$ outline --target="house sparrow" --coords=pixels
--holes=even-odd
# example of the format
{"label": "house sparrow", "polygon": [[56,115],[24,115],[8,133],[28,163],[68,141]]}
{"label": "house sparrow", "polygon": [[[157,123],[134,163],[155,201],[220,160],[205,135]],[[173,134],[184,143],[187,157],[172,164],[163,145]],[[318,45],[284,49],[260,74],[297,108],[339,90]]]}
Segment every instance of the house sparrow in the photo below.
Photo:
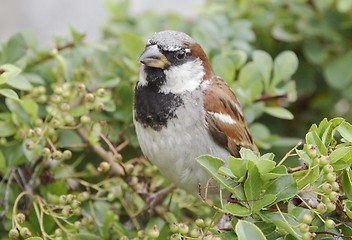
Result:
{"label": "house sparrow", "polygon": [[185,33],[174,31],[164,31],[156,33],[148,40],[144,51],[138,60],[143,64],[140,70],[139,80],[135,88],[134,109],[134,122],[137,135],[143,154],[158,167],[161,173],[179,187],[197,196],[199,184],[205,186],[210,177],[200,165],[196,162],[196,158],[202,155],[211,155],[222,159],[226,162],[230,155],[238,157],[241,146],[257,151],[238,101],[235,95],[224,81],[219,77],[213,74],[209,61],[205,53],[197,42]]}

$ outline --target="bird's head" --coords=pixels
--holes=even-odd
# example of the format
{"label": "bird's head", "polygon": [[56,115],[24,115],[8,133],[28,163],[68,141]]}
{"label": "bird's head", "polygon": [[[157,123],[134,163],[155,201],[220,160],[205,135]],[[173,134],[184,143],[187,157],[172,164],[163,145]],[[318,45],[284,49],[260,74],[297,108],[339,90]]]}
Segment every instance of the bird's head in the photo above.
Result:
{"label": "bird's head", "polygon": [[193,91],[199,86],[202,81],[211,78],[211,68],[207,57],[203,50],[197,42],[189,36],[183,32],[171,31],[167,31],[157,32],[148,40],[144,51],[138,60],[143,64],[140,73],[140,85],[145,86],[150,84],[158,87],[161,92],[170,93],[181,93],[187,91]]}

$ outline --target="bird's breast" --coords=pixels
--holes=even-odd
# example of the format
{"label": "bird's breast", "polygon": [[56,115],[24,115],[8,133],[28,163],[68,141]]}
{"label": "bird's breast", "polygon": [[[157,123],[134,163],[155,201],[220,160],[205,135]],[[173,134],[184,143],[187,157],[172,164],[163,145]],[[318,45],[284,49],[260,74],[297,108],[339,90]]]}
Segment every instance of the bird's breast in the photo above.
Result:
{"label": "bird's breast", "polygon": [[[194,194],[197,194],[198,183],[205,184],[210,177],[196,161],[197,157],[202,155],[209,154],[216,156],[225,160],[230,155],[228,151],[214,143],[212,137],[207,129],[204,114],[202,93],[194,92],[182,96],[182,104],[174,109],[174,117],[167,120],[166,125],[157,129],[150,127],[145,127],[144,123],[135,117],[134,121],[139,142],[144,155],[158,167],[161,173],[172,181],[178,186]],[[135,110],[135,116],[137,116],[137,110]]]}

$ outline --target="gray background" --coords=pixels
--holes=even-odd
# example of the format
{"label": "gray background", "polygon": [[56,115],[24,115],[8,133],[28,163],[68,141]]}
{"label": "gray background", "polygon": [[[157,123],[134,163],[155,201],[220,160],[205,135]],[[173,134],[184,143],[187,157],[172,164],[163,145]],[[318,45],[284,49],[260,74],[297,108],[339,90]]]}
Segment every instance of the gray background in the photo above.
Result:
{"label": "gray background", "polygon": [[[86,33],[88,41],[93,41],[99,39],[100,35],[100,26],[106,21],[107,17],[104,0],[0,0],[0,42],[6,40],[10,35],[19,31],[30,30],[38,37],[42,46],[50,46],[51,40],[53,35],[68,35],[68,23],[72,24],[78,31]],[[131,0],[131,14],[137,14],[146,10],[151,10],[159,13],[172,12],[177,12],[190,18],[196,13],[197,6],[202,4],[205,0],[180,0],[176,1],[168,0]]]}

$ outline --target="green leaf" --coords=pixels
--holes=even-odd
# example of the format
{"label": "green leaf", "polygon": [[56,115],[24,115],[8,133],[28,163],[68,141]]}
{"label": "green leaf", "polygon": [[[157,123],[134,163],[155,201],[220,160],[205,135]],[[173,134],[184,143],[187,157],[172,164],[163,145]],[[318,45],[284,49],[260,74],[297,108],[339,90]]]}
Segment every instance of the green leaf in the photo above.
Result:
{"label": "green leaf", "polygon": [[11,89],[0,89],[0,94],[8,98],[16,100],[19,100],[19,98],[16,92]]}
{"label": "green leaf", "polygon": [[248,165],[248,160],[233,157],[229,157],[228,161],[228,165],[231,171],[238,179],[238,181],[241,181],[245,176],[247,171]]}
{"label": "green leaf", "polygon": [[352,201],[350,200],[344,199],[346,200],[343,200],[344,209],[347,215],[351,220],[352,218]]}
{"label": "green leaf", "polygon": [[298,229],[298,228],[292,226],[298,226],[299,223],[292,217],[288,214],[286,213],[270,212],[263,212],[260,214],[264,221],[273,223],[274,224],[280,229],[284,230],[295,237],[297,239],[301,239],[301,234]]}
{"label": "green leaf", "polygon": [[275,202],[276,198],[277,197],[273,194],[266,194],[261,197],[261,198],[257,200],[253,206],[252,213],[256,213],[260,211],[263,208],[273,204]]}
{"label": "green leaf", "polygon": [[4,71],[1,75],[0,73],[0,85],[5,83],[10,79],[15,77],[21,73],[21,69],[14,65],[10,64],[3,64],[5,65],[1,65],[0,68],[3,72]]}
{"label": "green leaf", "polygon": [[347,169],[343,171],[342,180],[342,186],[344,190],[344,192],[348,199],[350,199],[352,202],[352,172],[349,166]]}
{"label": "green leaf", "polygon": [[212,66],[214,70],[215,73],[220,76],[229,84],[233,82],[235,77],[235,75],[234,62],[227,56],[221,54],[215,56],[212,61]]}
{"label": "green leaf", "polygon": [[352,51],[348,51],[337,57],[332,58],[332,61],[327,64],[327,65],[324,69],[324,74],[326,78],[329,85],[334,88],[339,89],[343,89],[347,87],[352,81],[352,70],[351,66],[352,58]]}
{"label": "green leaf", "polygon": [[266,107],[264,110],[266,113],[275,117],[283,119],[292,120],[294,117],[292,113],[286,109],[281,107]]}
{"label": "green leaf", "polygon": [[330,155],[330,161],[332,164],[338,161],[349,162],[347,163],[352,164],[352,146],[347,146],[345,147],[341,147],[334,150]]}
{"label": "green leaf", "polygon": [[235,231],[237,235],[239,240],[254,240],[252,239],[259,240],[265,240],[266,238],[259,228],[254,224],[250,222],[243,220],[239,220],[237,224],[236,223]]}
{"label": "green leaf", "polygon": [[259,160],[256,164],[259,171],[260,175],[263,175],[269,172],[274,169],[274,168],[276,164],[276,162],[271,160],[270,160],[263,159]]}
{"label": "green leaf", "polygon": [[0,173],[3,174],[6,169],[7,165],[5,156],[1,150],[0,153]]}
{"label": "green leaf", "polygon": [[94,124],[90,132],[89,131],[88,140],[91,145],[95,145],[99,143],[101,131],[101,127],[100,123],[94,123]]}
{"label": "green leaf", "polygon": [[28,237],[30,238],[26,238],[26,240],[44,240],[40,237]]}
{"label": "green leaf", "polygon": [[267,52],[259,50],[255,50],[253,53],[253,61],[260,72],[262,76],[264,82],[265,88],[266,90],[269,86],[269,84],[273,66],[273,62],[272,58]]}
{"label": "green leaf", "polygon": [[349,123],[345,121],[341,123],[337,128],[337,130],[345,140],[351,143],[352,143],[352,125]]}
{"label": "green leaf", "polygon": [[296,183],[292,175],[286,175],[279,177],[276,179],[272,180],[271,184],[268,187],[265,192],[265,194],[272,194],[276,196],[276,202],[281,202],[279,201],[287,200],[291,198],[297,194],[298,190]]}
{"label": "green leaf", "polygon": [[26,51],[27,45],[23,36],[21,33],[16,33],[9,39],[3,48],[3,52],[4,56],[5,57],[4,62],[11,63],[13,63],[17,61],[21,58],[26,54]]}
{"label": "green leaf", "polygon": [[197,158],[197,162],[209,173],[212,177],[229,191],[237,196],[233,189],[231,185],[232,181],[227,180],[224,176],[221,176],[218,172],[220,167],[224,166],[224,161],[218,158],[213,157],[209,155],[205,155]]}
{"label": "green leaf", "polygon": [[8,79],[7,84],[12,87],[19,90],[23,90],[27,91],[33,88],[30,82],[22,75],[19,75],[10,79]]}
{"label": "green leaf", "polygon": [[250,209],[249,209],[238,203],[227,203],[224,207],[226,211],[227,211],[233,215],[235,216],[242,217],[248,216],[252,214],[251,213]]}
{"label": "green leaf", "polygon": [[246,180],[244,184],[244,190],[246,198],[250,207],[250,209],[254,209],[256,202],[260,197],[262,183],[259,172],[257,167],[253,162],[249,161],[248,166],[248,172]]}
{"label": "green leaf", "polygon": [[14,135],[17,131],[17,129],[15,125],[11,123],[2,121],[0,121],[0,137],[8,137]]}
{"label": "green leaf", "polygon": [[20,99],[20,104],[25,111],[32,119],[36,119],[38,116],[39,107],[37,103],[31,99],[30,98]]}
{"label": "green leaf", "polygon": [[121,43],[129,57],[134,60],[138,60],[137,59],[143,50],[144,46],[144,42],[141,38],[141,37],[133,33],[129,32],[123,32],[119,34],[119,38],[121,42]]}
{"label": "green leaf", "polygon": [[279,82],[281,80],[289,80],[296,71],[298,67],[298,59],[295,53],[291,51],[284,51],[277,56],[274,61],[274,77],[271,83],[272,87],[276,86]]}

